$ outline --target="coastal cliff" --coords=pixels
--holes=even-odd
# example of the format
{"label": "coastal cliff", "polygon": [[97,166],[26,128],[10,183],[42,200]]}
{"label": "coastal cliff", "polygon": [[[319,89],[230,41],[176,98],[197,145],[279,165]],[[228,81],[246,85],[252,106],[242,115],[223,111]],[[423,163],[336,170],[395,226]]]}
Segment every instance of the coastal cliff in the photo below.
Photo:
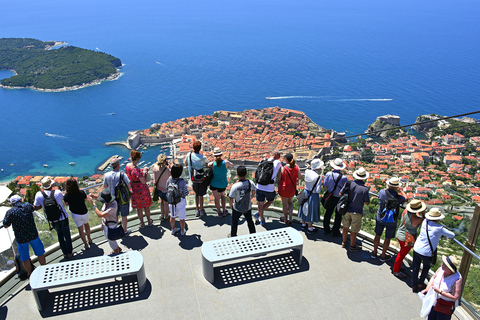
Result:
{"label": "coastal cliff", "polygon": [[400,125],[400,117],[395,115],[384,115],[377,118],[374,123],[370,124],[365,132],[369,136],[386,138],[396,134],[393,130],[391,131],[386,131],[375,133],[373,132],[381,130],[392,128]]}

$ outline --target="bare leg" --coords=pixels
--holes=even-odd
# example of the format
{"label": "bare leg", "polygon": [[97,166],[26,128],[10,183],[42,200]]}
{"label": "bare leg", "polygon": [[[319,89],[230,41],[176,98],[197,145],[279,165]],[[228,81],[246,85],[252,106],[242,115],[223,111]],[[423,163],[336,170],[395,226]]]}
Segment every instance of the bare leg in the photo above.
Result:
{"label": "bare leg", "polygon": [[343,228],[342,231],[343,243],[346,243],[347,242],[348,232],[348,228]]}
{"label": "bare leg", "polygon": [[374,241],[374,245],[373,252],[371,252],[375,255],[377,252],[377,251],[380,241],[381,236],[377,235],[375,235]]}
{"label": "bare leg", "polygon": [[172,231],[175,227],[175,219],[174,217],[170,217],[170,221],[171,229]]}
{"label": "bare leg", "polygon": [[223,210],[222,212],[224,212],[226,208],[226,205],[225,196],[224,192],[221,192],[220,195],[221,203]]}
{"label": "bare leg", "polygon": [[81,239],[84,244],[85,247],[89,246],[88,245],[87,240],[86,242],[85,234],[83,229],[83,225],[77,228],[79,233],[79,235]]}
{"label": "bare leg", "polygon": [[351,244],[350,243],[351,247],[354,247],[355,245],[356,238],[357,234],[356,232],[351,232],[350,236],[351,240],[350,238],[351,242],[350,240]]}
{"label": "bare leg", "polygon": [[128,218],[127,216],[123,217],[122,218],[122,226],[124,230],[125,233],[127,230],[127,226]]}
{"label": "bare leg", "polygon": [[218,190],[214,190],[212,191],[214,198],[215,206],[219,215],[220,215],[224,212],[222,210],[221,212],[220,206],[220,202]]}
{"label": "bare leg", "polygon": [[168,203],[166,201],[162,200],[161,199],[162,214],[162,218],[166,219],[168,217],[169,211]]}
{"label": "bare leg", "polygon": [[199,196],[199,204],[200,210],[204,210],[204,196]]}
{"label": "bare leg", "polygon": [[22,261],[23,266],[27,272],[28,276],[29,277],[32,271],[31,272],[30,259],[29,259],[25,261]]}
{"label": "bare leg", "polygon": [[145,209],[144,207],[146,218],[147,216],[147,223],[149,224],[153,221],[150,218],[150,207],[146,207]]}
{"label": "bare leg", "polygon": [[289,221],[292,221],[293,215],[293,197],[289,198],[288,199],[288,207]]}
{"label": "bare leg", "polygon": [[180,227],[182,231],[185,231],[185,220],[180,220]]}
{"label": "bare leg", "polygon": [[84,224],[84,225],[86,236],[87,238],[89,243],[93,242],[92,241],[91,237],[91,233],[89,223],[88,223]]}
{"label": "bare leg", "polygon": [[385,258],[386,254],[387,251],[390,243],[390,239],[385,239],[384,241],[382,253],[382,258]]}
{"label": "bare leg", "polygon": [[195,195],[195,204],[197,212],[199,209],[200,211],[199,207],[199,203],[200,199],[199,201],[199,196]]}
{"label": "bare leg", "polygon": [[260,200],[257,204],[258,208],[258,214],[261,220],[264,221],[263,215],[264,211],[264,204],[263,200],[261,203]]}
{"label": "bare leg", "polygon": [[146,226],[145,225],[143,221],[143,209],[141,208],[137,208],[137,214],[138,218],[140,221],[140,226],[142,227]]}
{"label": "bare leg", "polygon": [[286,224],[288,217],[288,213],[289,209],[288,204],[288,198],[282,197],[281,198],[282,202],[282,206],[284,217],[284,221]]}
{"label": "bare leg", "polygon": [[46,265],[46,260],[44,255],[42,255],[38,257],[38,262],[39,260],[40,265]]}

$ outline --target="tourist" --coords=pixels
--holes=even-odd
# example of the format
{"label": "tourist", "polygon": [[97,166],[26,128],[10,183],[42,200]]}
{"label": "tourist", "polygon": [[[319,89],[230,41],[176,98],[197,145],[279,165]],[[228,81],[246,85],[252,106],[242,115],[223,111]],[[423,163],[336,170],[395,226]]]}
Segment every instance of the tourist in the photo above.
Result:
{"label": "tourist", "polygon": [[153,166],[152,170],[154,174],[154,179],[155,183],[154,188],[156,191],[160,200],[161,217],[160,218],[161,221],[167,221],[169,212],[168,204],[166,196],[166,187],[167,181],[170,176],[170,170],[167,159],[164,153],[157,156],[157,163]]}
{"label": "tourist", "polygon": [[96,206],[92,197],[89,197],[89,200],[93,206],[93,208],[98,217],[101,218],[102,224],[102,229],[104,232],[105,237],[113,251],[109,255],[118,254],[122,251],[116,240],[109,240],[108,235],[109,229],[117,229],[118,218],[117,211],[118,209],[117,204],[114,198],[111,194],[109,188],[104,188],[98,196],[97,200],[103,203],[101,210]]}
{"label": "tourist", "polygon": [[[281,162],[279,161],[281,154],[279,150],[274,150],[271,155],[271,157],[263,159],[260,163],[257,169],[255,178],[257,182],[256,200],[257,200],[258,211],[255,215],[256,222],[264,225],[265,223],[264,212],[273,202],[276,196],[274,183],[280,170],[282,166]],[[261,172],[268,174],[268,177],[262,177]]]}
{"label": "tourist", "polygon": [[421,292],[425,294],[430,290],[434,290],[438,295],[437,303],[432,308],[428,316],[429,320],[450,320],[455,309],[459,304],[462,288],[462,276],[458,271],[458,260],[453,256],[442,256],[442,265],[435,273],[430,280],[427,287]]}
{"label": "tourist", "polygon": [[138,217],[140,221],[140,228],[146,227],[143,218],[143,209],[147,218],[147,222],[148,226],[153,225],[153,221],[150,218],[150,207],[152,203],[149,187],[147,186],[148,168],[142,169],[137,166],[140,159],[141,159],[142,155],[139,151],[131,150],[130,155],[131,159],[131,163],[127,164],[125,171],[131,183],[132,191],[131,200],[132,208],[136,208]]}
{"label": "tourist", "polygon": [[340,192],[340,197],[345,191],[345,187],[349,185],[348,199],[347,204],[347,211],[342,220],[343,227],[342,232],[343,239],[341,247],[346,248],[347,243],[348,232],[350,228],[350,246],[349,250],[354,252],[363,250],[361,246],[356,244],[356,237],[361,228],[363,213],[363,209],[364,205],[368,205],[370,203],[369,190],[365,185],[365,180],[369,177],[369,173],[362,167],[352,173],[354,180],[349,183],[347,182]]}
{"label": "tourist", "polygon": [[[380,191],[378,195],[379,203],[378,211],[376,215],[376,223],[375,230],[374,247],[370,258],[377,258],[377,251],[383,232],[385,228],[385,237],[380,258],[381,263],[391,260],[391,256],[386,254],[390,244],[390,240],[394,237],[397,225],[398,216],[400,211],[400,206],[404,204],[406,200],[406,196],[402,190],[400,190],[401,185],[398,177],[393,177],[386,182],[387,188]],[[387,218],[389,213],[387,211],[389,210],[393,213],[391,221],[385,221],[381,218]]]}
{"label": "tourist", "polygon": [[[439,242],[442,236],[446,236],[448,238],[454,238],[455,234],[436,222],[441,220],[445,217],[441,212],[439,208],[431,208],[428,213],[425,214],[425,219],[422,224],[419,236],[415,242],[413,249],[412,291],[417,292],[422,290],[426,287],[424,283],[430,269],[432,256],[436,256],[436,250]],[[418,277],[421,262],[423,265],[422,271],[419,279]]]}
{"label": "tourist", "polygon": [[299,207],[298,215],[301,220],[303,230],[307,229],[307,223],[308,225],[307,234],[311,234],[316,233],[317,229],[313,227],[313,223],[319,222],[320,218],[320,210],[319,193],[321,189],[322,183],[322,176],[317,172],[323,168],[324,162],[319,159],[313,159],[310,165],[310,169],[305,170],[305,190],[303,191],[308,198],[308,201],[304,205]]}
{"label": "tourist", "polygon": [[6,212],[3,222],[3,227],[7,228],[12,225],[18,250],[19,258],[29,277],[32,271],[31,268],[31,263],[29,251],[29,246],[31,246],[41,265],[46,265],[44,245],[39,237],[37,229],[35,224],[33,214],[34,208],[29,202],[22,203],[21,197],[17,195],[12,195],[9,200],[13,207]]}
{"label": "tourist", "polygon": [[278,192],[282,199],[283,217],[280,218],[281,221],[287,223],[288,225],[292,225],[293,211],[293,199],[297,192],[297,181],[301,180],[302,176],[299,168],[296,164],[292,154],[288,152],[284,157],[287,165],[281,167],[279,183],[278,184]]}
{"label": "tourist", "polygon": [[[324,205],[326,210],[324,215],[323,226],[324,234],[332,234],[333,237],[341,236],[340,228],[342,217],[343,216],[337,212],[336,207],[340,197],[340,191],[343,187],[348,179],[341,171],[345,169],[346,165],[341,158],[336,158],[336,159],[329,162],[329,163],[333,170],[327,173],[324,178],[323,187],[327,189],[327,194],[331,194],[327,201],[326,201]],[[332,215],[335,210],[334,222],[332,230],[330,227],[330,222]]]}
{"label": "tourist", "polygon": [[[208,163],[208,167],[212,168],[213,173],[213,177],[210,182],[210,188],[212,191],[218,215],[220,217],[226,216],[228,212],[226,208],[225,194],[224,193],[228,184],[227,176],[228,172],[227,168],[233,168],[234,165],[228,160],[222,160],[222,151],[218,148],[214,148],[213,156],[215,157],[215,161]],[[221,207],[219,206],[221,201]]]}
{"label": "tourist", "polygon": [[196,217],[204,216],[206,213],[204,209],[204,196],[207,192],[208,185],[206,179],[203,182],[193,181],[194,169],[204,174],[204,168],[208,162],[207,158],[200,153],[201,147],[202,145],[200,141],[195,141],[193,144],[193,151],[187,154],[184,164],[186,166],[188,166],[188,170],[192,184],[192,188],[195,194]]}
{"label": "tourist", "polygon": [[88,250],[92,242],[90,233],[89,218],[88,210],[85,204],[87,197],[84,191],[80,190],[76,178],[70,177],[66,182],[66,193],[64,197],[64,202],[66,207],[69,207],[70,212],[73,220],[78,229],[79,234],[81,239],[84,244],[84,248]]}
{"label": "tourist", "polygon": [[255,225],[252,218],[251,209],[252,206],[251,199],[255,194],[255,184],[251,181],[246,179],[247,173],[246,167],[241,165],[237,169],[238,182],[232,185],[229,195],[229,202],[232,209],[232,218],[231,231],[228,237],[233,237],[237,236],[238,222],[242,214],[243,214],[247,223],[250,234],[255,233]]}
{"label": "tourist", "polygon": [[[180,164],[174,164],[171,169],[171,176],[167,182],[167,200],[172,188],[168,186],[175,184],[180,192],[181,198],[179,203],[173,204],[169,204],[170,216],[171,234],[174,235],[180,230],[183,237],[186,233],[185,225],[186,213],[186,201],[185,197],[188,195],[188,191],[187,184],[185,180],[181,178],[183,171],[183,166]],[[180,223],[180,228],[175,228],[175,221],[178,216]]]}
{"label": "tourist", "polygon": [[117,199],[116,195],[116,191],[117,187],[122,180],[124,184],[126,184],[130,192],[130,196],[133,193],[132,186],[128,177],[123,171],[120,171],[120,159],[116,157],[110,160],[110,164],[113,170],[114,171],[107,172],[104,176],[104,188],[108,187],[112,196],[116,201],[118,210],[117,215],[121,215],[122,219],[121,222],[125,232],[126,237],[132,230],[127,228],[128,217],[130,209],[130,204],[129,199]]}
{"label": "tourist", "polygon": [[426,204],[422,201],[417,199],[413,199],[408,205],[407,203],[406,209],[403,211],[399,227],[397,231],[396,236],[400,246],[400,250],[397,255],[395,261],[392,272],[396,277],[402,279],[406,278],[406,274],[401,271],[401,266],[403,261],[406,256],[410,251],[413,246],[411,243],[407,245],[405,242],[407,233],[408,233],[415,239],[417,232],[418,227],[422,222],[424,218],[423,215],[426,209]]}
{"label": "tourist", "polygon": [[[39,210],[43,207],[47,220],[51,222],[53,227],[57,233],[58,242],[65,258],[70,259],[73,255],[73,250],[68,218],[68,214],[63,206],[63,193],[59,190],[52,190],[54,184],[54,180],[47,176],[41,180],[41,191],[36,192],[34,203],[35,210]],[[56,220],[51,221],[47,218],[51,215],[46,211],[51,210],[49,206],[46,210],[45,206],[46,198],[51,196],[52,192],[55,200],[57,208],[60,210],[60,218]]]}

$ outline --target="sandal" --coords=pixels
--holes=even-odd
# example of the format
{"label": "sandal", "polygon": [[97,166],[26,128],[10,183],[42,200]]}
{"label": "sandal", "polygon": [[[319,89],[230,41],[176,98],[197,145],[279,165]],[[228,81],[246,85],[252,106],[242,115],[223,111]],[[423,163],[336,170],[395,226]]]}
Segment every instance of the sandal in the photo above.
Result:
{"label": "sandal", "polygon": [[285,217],[283,216],[281,216],[280,219],[281,222],[285,222]]}
{"label": "sandal", "polygon": [[148,226],[152,226],[153,224],[153,220],[150,219],[148,225]]}
{"label": "sandal", "polygon": [[289,220],[288,223],[288,225],[292,226],[293,225],[293,221],[291,220]]}
{"label": "sandal", "polygon": [[90,248],[88,243],[85,243],[84,246],[85,250],[88,250]]}

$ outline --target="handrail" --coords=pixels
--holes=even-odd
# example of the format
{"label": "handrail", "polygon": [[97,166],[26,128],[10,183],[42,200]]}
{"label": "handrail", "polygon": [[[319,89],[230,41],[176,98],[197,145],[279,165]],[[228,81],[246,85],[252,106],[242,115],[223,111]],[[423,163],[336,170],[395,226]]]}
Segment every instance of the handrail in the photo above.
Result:
{"label": "handrail", "polygon": [[454,241],[459,245],[466,251],[469,253],[478,260],[480,261],[480,257],[479,256],[469,249],[463,244],[459,241],[457,239],[453,238]]}
{"label": "handrail", "polygon": [[103,186],[103,183],[98,183],[100,184],[96,184],[80,189],[82,190],[86,190],[100,186]]}

